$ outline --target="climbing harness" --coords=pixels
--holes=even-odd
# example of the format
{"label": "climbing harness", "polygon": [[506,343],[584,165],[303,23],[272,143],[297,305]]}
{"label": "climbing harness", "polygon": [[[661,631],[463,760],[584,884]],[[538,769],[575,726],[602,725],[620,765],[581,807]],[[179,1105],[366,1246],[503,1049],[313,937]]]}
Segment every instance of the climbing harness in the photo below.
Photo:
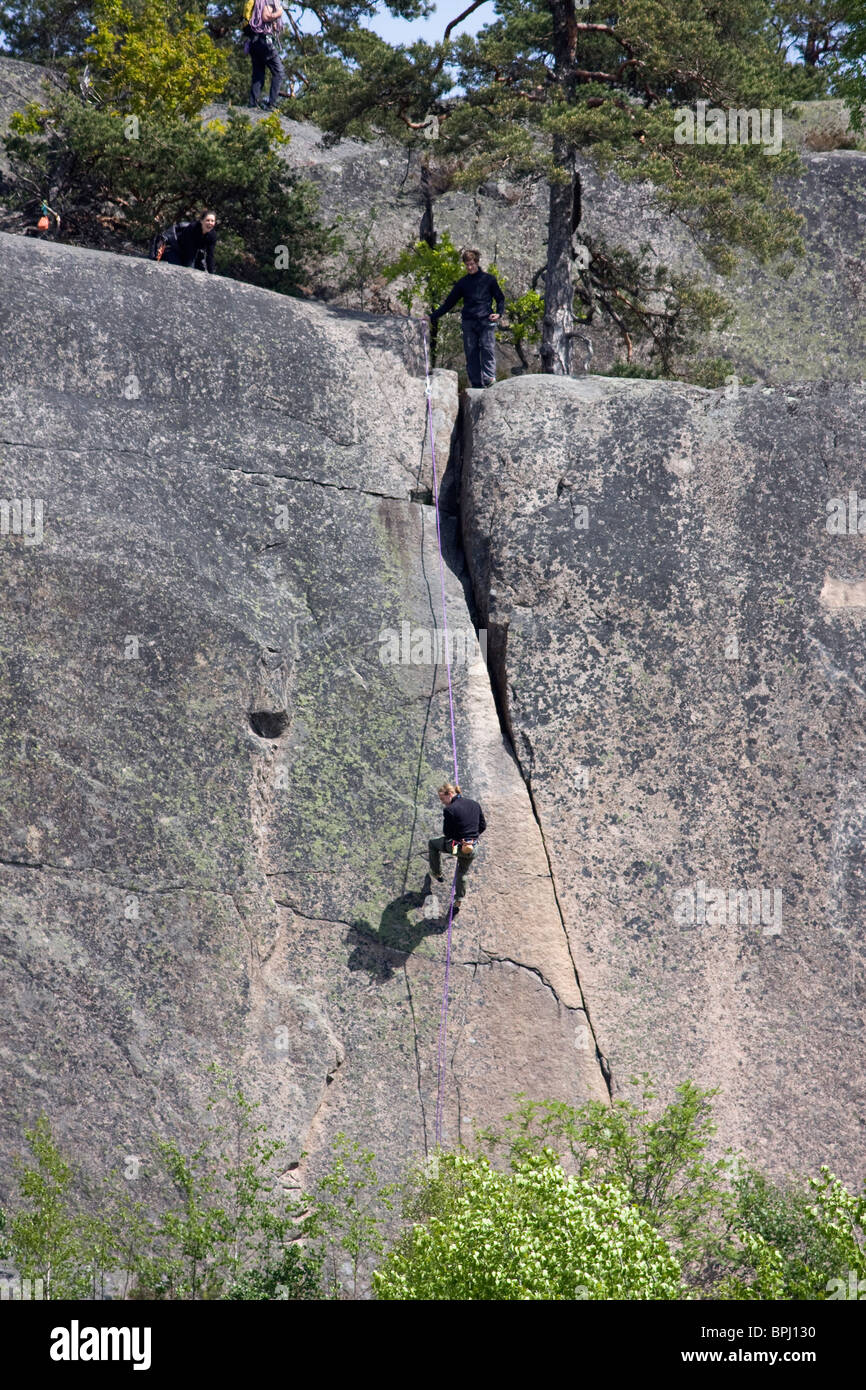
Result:
{"label": "climbing harness", "polygon": [[[438,480],[436,462],[432,407],[432,386],[430,373],[426,323],[422,322],[426,386],[426,406],[433,479],[433,494],[435,509],[446,661],[454,774],[454,783],[459,785],[454,708],[448,635],[444,569],[438,496]],[[447,934],[445,972],[441,1009],[438,1048],[438,1082],[435,1127],[435,1139],[437,1146],[441,1146],[446,1062],[446,1040],[455,893],[455,883],[452,882]]]}

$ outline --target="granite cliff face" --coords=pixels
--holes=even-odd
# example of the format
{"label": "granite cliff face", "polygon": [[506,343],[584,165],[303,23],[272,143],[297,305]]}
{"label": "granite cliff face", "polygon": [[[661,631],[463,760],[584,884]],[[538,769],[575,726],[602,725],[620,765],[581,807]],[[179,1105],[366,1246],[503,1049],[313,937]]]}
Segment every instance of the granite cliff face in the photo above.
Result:
{"label": "granite cliff face", "polygon": [[[435,788],[452,770],[445,667],[430,663],[442,618],[418,325],[330,310],[173,267],[2,235],[2,421],[4,532],[0,537],[3,790],[0,842],[3,1095],[0,1153],[21,1151],[23,1126],[44,1109],[62,1141],[95,1173],[144,1148],[153,1128],[186,1140],[201,1132],[209,1061],[231,1067],[277,1131],[314,1166],[338,1129],[374,1146],[391,1173],[432,1144],[446,899],[426,903],[422,892],[427,838],[442,825]],[[444,1137],[449,1146],[508,1109],[517,1090],[578,1101],[609,1094],[579,990],[540,832],[522,779],[502,735],[484,663],[462,659],[454,669],[460,776],[491,820],[479,867],[455,932]],[[457,542],[450,473],[444,481],[448,624],[475,649],[471,609]],[[445,372],[433,382],[440,468],[445,466],[456,409],[455,379]],[[408,662],[385,660],[406,628]]]}
{"label": "granite cliff face", "polygon": [[[447,683],[435,650],[442,617],[418,324],[328,308],[146,261],[0,235],[2,481],[0,931],[4,958],[1,1039],[8,1102],[0,1115],[0,1154],[21,1151],[23,1125],[45,1109],[61,1138],[96,1174],[145,1146],[153,1128],[187,1141],[200,1132],[211,1060],[231,1067],[275,1128],[314,1171],[338,1129],[377,1148],[387,1175],[432,1146],[446,901],[422,896],[426,840],[441,824],[434,788],[451,770]],[[838,379],[715,393],[674,383],[522,378],[468,396],[459,422],[455,375],[436,373],[433,388],[449,625],[458,637],[454,676],[460,781],[483,803],[491,826],[455,933],[444,1140],[449,1146],[506,1113],[517,1091],[578,1102],[627,1093],[631,1074],[648,1069],[666,1093],[687,1075],[720,1088],[721,1138],[777,1172],[830,1161],[843,1176],[862,1176],[864,832],[863,725],[866,570],[859,519],[864,416],[855,280],[841,302],[865,157],[836,150],[811,155],[810,265],[818,287],[757,277],[741,301],[766,333],[757,358],[742,335],[738,359],[768,380],[827,372]],[[359,145],[370,180],[299,128],[288,150],[325,190],[394,188],[390,152]],[[456,239],[508,238],[527,214],[497,190],[441,195]],[[415,188],[387,206],[411,236],[421,207]],[[615,222],[621,192],[607,186],[594,204]],[[663,256],[668,228],[636,195]],[[474,657],[476,624],[489,636],[490,671]]]}
{"label": "granite cliff face", "polygon": [[866,387],[824,383],[741,390],[736,397],[677,384],[531,377],[468,395],[461,518],[476,598],[489,639],[502,710],[541,826],[571,947],[601,1050],[610,1060],[614,1094],[645,1069],[669,1086],[690,1076],[721,1090],[722,1137],[768,1169],[802,1171],[825,1161],[856,1180],[863,1176],[866,953],[866,777],[864,773],[866,674],[866,493],[863,481]]}

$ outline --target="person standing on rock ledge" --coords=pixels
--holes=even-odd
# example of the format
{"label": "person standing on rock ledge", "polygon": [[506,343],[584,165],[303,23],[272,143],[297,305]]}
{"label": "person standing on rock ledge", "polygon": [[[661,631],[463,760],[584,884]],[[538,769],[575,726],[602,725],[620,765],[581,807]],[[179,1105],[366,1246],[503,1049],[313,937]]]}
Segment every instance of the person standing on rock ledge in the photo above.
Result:
{"label": "person standing on rock ledge", "polygon": [[[245,50],[250,56],[252,69],[249,107],[272,111],[276,110],[284,77],[284,68],[273,37],[283,29],[283,11],[280,0],[246,0],[244,11],[244,33],[246,37]],[[267,102],[261,102],[266,70],[271,72],[270,88]]]}
{"label": "person standing on rock ledge", "polygon": [[[461,251],[461,258],[466,268],[466,274],[457,281],[440,307],[434,310],[428,318],[431,325],[463,299],[461,322],[468,377],[471,387],[478,388],[494,385],[496,376],[495,336],[496,326],[504,310],[504,294],[495,276],[480,269],[480,252],[472,247]],[[495,299],[496,311],[491,313],[491,306]]]}
{"label": "person standing on rock ledge", "polygon": [[486,830],[486,821],[480,804],[463,795],[456,784],[445,783],[438,790],[439,799],[443,807],[443,836],[428,840],[429,877],[441,883],[443,879],[441,868],[442,852],[457,855],[454,914],[458,913],[460,904],[466,893],[466,877],[473,863],[478,838]]}

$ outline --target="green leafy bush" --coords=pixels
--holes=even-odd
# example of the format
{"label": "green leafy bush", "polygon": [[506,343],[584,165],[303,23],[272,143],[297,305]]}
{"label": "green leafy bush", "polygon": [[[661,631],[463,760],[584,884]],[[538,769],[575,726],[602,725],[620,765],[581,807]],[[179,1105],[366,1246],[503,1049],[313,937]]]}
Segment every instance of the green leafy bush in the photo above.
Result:
{"label": "green leafy bush", "polygon": [[371,1287],[379,1299],[539,1300],[712,1298],[738,1301],[852,1299],[866,1289],[866,1187],[854,1194],[826,1167],[816,1179],[775,1181],[729,1158],[710,1158],[713,1093],[684,1082],[673,1101],[662,1107],[645,1081],[641,1104],[593,1102],[576,1110],[561,1101],[522,1102],[501,1133],[482,1133],[479,1139],[500,1156],[498,1170],[485,1153],[438,1154],[408,1172],[403,1186],[402,1227],[394,1219],[396,1184],[381,1182],[374,1153],[342,1134],[336,1136],[330,1165],[306,1194],[284,1185],[286,1154],[231,1077],[214,1067],[210,1125],[194,1150],[156,1136],[134,1184],[113,1174],[95,1190],[58,1147],[44,1115],[25,1133],[31,1158],[17,1162],[17,1190],[0,1216],[0,1254],[50,1299],[104,1297],[109,1276],[126,1297],[150,1299],[272,1301],[365,1297]]}
{"label": "green leafy bush", "polygon": [[[383,269],[385,281],[404,280],[396,296],[410,314],[417,303],[426,314],[443,301],[456,281],[466,273],[459,252],[446,229],[438,238],[435,247],[419,240]],[[525,369],[529,367],[524,346],[539,342],[544,308],[543,297],[532,289],[510,299],[507,294],[507,280],[493,263],[485,268],[497,278],[506,296],[504,320],[498,325],[497,340],[512,342]],[[449,315],[437,322],[435,329],[436,362],[459,368],[462,364],[462,342],[456,318]]]}
{"label": "green leafy bush", "polygon": [[453,1187],[438,1214],[405,1233],[373,1276],[377,1298],[392,1300],[452,1299],[471,1300],[676,1299],[681,1293],[679,1265],[664,1241],[636,1209],[624,1184],[616,1181],[593,1182],[565,1174],[552,1149],[520,1160],[510,1172],[496,1172],[484,1156],[442,1155],[439,1160],[440,1173],[434,1180],[443,1194],[442,1171],[453,1178]]}
{"label": "green leafy bush", "polygon": [[173,117],[124,115],[83,103],[66,93],[44,108],[34,103],[12,120],[10,133],[2,140],[15,174],[12,196],[20,208],[35,211],[44,197],[61,217],[60,240],[117,250],[133,244],[146,249],[154,232],[170,222],[212,207],[218,215],[217,270],[222,274],[280,291],[295,293],[334,239],[316,220],[317,195],[311,185],[296,179],[279,157],[279,144],[286,139],[275,116],[252,124],[245,116],[230,110],[227,122],[200,123]]}
{"label": "green leafy bush", "polygon": [[32,1282],[41,1281],[43,1298],[50,1300],[86,1297],[89,1285],[87,1239],[87,1224],[76,1211],[73,1202],[75,1183],[74,1170],[54,1141],[48,1119],[43,1114],[24,1135],[34,1161],[29,1165],[22,1160],[16,1162],[19,1201],[6,1222],[6,1253],[15,1264],[21,1278]]}
{"label": "green leafy bush", "polygon": [[716,1129],[712,1116],[712,1102],[716,1092],[685,1082],[676,1088],[676,1098],[653,1115],[649,1104],[657,1099],[647,1077],[642,1079],[642,1105],[619,1099],[609,1105],[596,1101],[577,1109],[559,1101],[524,1102],[514,1114],[507,1116],[503,1133],[483,1131],[481,1138],[493,1151],[502,1150],[510,1165],[550,1148],[583,1178],[594,1183],[612,1181],[623,1184],[638,1212],[676,1252],[689,1282],[706,1287],[722,1254],[733,1218],[734,1200],[730,1190],[728,1158],[711,1158],[708,1151]]}
{"label": "green leafy bush", "polygon": [[306,1230],[318,1244],[327,1272],[329,1291],[336,1297],[357,1297],[364,1269],[370,1258],[380,1257],[385,1249],[388,1215],[393,1209],[394,1185],[379,1182],[375,1153],[340,1133],[335,1136],[332,1148],[332,1164],[317,1185]]}
{"label": "green leafy bush", "polygon": [[33,1162],[18,1162],[18,1189],[4,1218],[4,1257],[10,1259],[23,1279],[42,1280],[45,1299],[98,1297],[104,1292],[107,1274],[116,1274],[128,1297],[152,1299],[305,1299],[322,1297],[321,1254],[308,1236],[307,1207],[279,1181],[284,1144],[268,1137],[266,1127],[256,1121],[255,1108],[219,1069],[214,1069],[215,1086],[210,1105],[216,1117],[201,1145],[188,1154],[176,1142],[155,1137],[137,1178],[135,1198],[128,1182],[115,1173],[95,1191],[61,1152],[43,1115],[26,1135]]}

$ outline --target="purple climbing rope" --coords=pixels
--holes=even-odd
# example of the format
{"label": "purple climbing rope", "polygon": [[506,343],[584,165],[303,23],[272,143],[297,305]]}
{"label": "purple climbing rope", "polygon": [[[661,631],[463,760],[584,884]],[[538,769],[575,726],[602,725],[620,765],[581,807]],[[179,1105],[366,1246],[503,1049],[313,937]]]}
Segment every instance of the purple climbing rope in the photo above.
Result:
{"label": "purple climbing rope", "polygon": [[[438,485],[432,411],[432,393],[427,342],[426,322],[421,324],[424,349],[428,430],[432,467],[442,606],[454,773],[454,784],[459,784],[454,708],[448,635],[444,571],[438,498]],[[447,934],[445,972],[441,1009],[438,1048],[438,1079],[435,1127],[435,1139],[437,1146],[441,1146],[446,1062],[446,1044],[455,885],[452,881]]]}

